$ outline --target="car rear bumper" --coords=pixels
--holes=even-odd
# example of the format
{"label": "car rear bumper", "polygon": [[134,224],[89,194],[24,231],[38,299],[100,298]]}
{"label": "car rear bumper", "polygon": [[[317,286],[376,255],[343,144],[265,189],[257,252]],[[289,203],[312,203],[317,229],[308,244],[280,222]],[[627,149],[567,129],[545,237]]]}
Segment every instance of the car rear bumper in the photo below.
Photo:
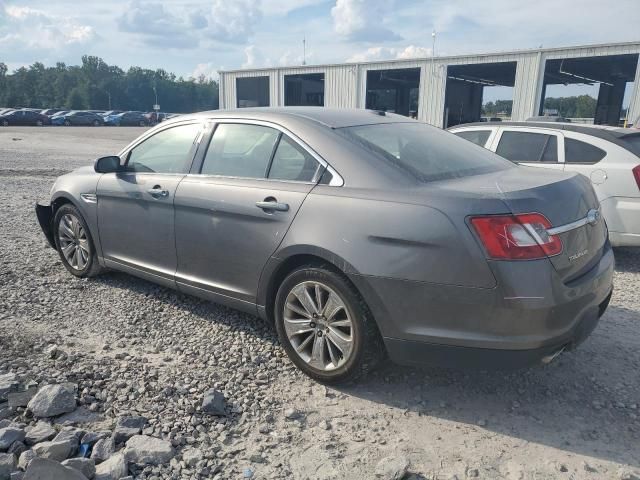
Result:
{"label": "car rear bumper", "polygon": [[614,247],[631,246],[640,246],[640,197],[636,198],[628,197],[610,197],[601,202],[602,213],[607,223],[610,241]]}
{"label": "car rear bumper", "polygon": [[573,348],[584,340],[593,330],[607,307],[612,291],[614,260],[611,246],[607,243],[600,261],[584,275],[566,284],[559,279],[548,261],[510,262],[511,281],[499,281],[495,289],[472,288],[357,276],[351,276],[370,307],[379,326],[391,359],[397,363],[410,365],[435,364],[452,366],[507,367],[520,367],[538,362],[564,348]]}
{"label": "car rear bumper", "polygon": [[40,203],[36,203],[35,208],[37,218],[40,226],[49,244],[52,248],[56,248],[51,227],[53,215],[51,205],[47,204]]}

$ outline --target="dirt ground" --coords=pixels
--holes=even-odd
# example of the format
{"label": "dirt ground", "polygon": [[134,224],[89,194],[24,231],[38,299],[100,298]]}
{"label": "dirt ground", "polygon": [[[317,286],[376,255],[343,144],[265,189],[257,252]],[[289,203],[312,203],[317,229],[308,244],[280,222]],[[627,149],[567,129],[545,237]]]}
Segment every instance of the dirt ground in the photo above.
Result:
{"label": "dirt ground", "polygon": [[[610,306],[593,335],[575,351],[562,355],[550,365],[509,373],[384,366],[357,384],[339,389],[321,387],[297,372],[281,351],[272,328],[252,317],[118,273],[110,273],[92,280],[75,280],[65,270],[54,251],[46,247],[32,208],[36,198],[46,198],[55,176],[90,163],[98,156],[116,153],[145,129],[141,128],[41,128],[0,128],[0,370],[15,370],[41,378],[49,376],[64,377],[69,373],[43,357],[39,344],[57,343],[96,368],[113,362],[104,382],[144,382],[145,373],[134,369],[140,360],[159,369],[156,393],[169,386],[176,392],[175,411],[153,406],[169,400],[143,393],[104,399],[104,413],[129,410],[151,411],[159,423],[175,423],[184,413],[184,401],[196,401],[204,390],[215,384],[225,387],[226,399],[236,406],[236,416],[225,423],[205,424],[193,444],[213,449],[223,466],[219,478],[243,478],[249,468],[254,478],[339,479],[375,478],[376,465],[385,457],[408,459],[411,478],[600,479],[632,479],[640,470],[640,250],[620,249],[616,251],[615,291]],[[124,351],[130,356],[125,367],[115,354]],[[174,478],[199,478],[184,470]],[[176,385],[189,385],[183,393]]]}

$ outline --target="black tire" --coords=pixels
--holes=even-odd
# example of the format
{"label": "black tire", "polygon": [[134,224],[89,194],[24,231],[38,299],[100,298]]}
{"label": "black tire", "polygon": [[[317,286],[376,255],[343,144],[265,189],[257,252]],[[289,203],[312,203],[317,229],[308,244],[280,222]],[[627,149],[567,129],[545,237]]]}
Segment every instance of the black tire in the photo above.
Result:
{"label": "black tire", "polygon": [[96,127],[100,125],[100,122],[98,120],[94,120],[93,122],[93,126]]}
{"label": "black tire", "polygon": [[9,121],[7,120],[3,120],[2,123],[2,125],[6,127],[9,126]]}
{"label": "black tire", "polygon": [[[335,384],[351,382],[365,375],[373,369],[385,356],[385,349],[374,319],[367,305],[350,281],[343,275],[334,271],[330,267],[318,265],[304,265],[293,271],[284,279],[277,292],[274,310],[275,325],[279,339],[291,361],[303,372],[316,381],[327,384]],[[293,288],[303,282],[321,282],[337,293],[343,302],[352,322],[351,335],[353,339],[352,351],[347,361],[339,367],[329,371],[315,368],[310,365],[298,355],[287,336],[284,325],[284,308],[287,297]]]}
{"label": "black tire", "polygon": [[43,126],[43,121],[41,120],[37,120],[36,122],[36,126]]}
{"label": "black tire", "polygon": [[[56,246],[58,252],[63,264],[68,271],[75,276],[83,278],[88,277],[93,277],[103,272],[103,267],[100,266],[91,234],[85,221],[78,209],[74,206],[70,204],[64,204],[55,213],[52,225],[52,231]],[[89,251],[87,263],[83,268],[79,269],[72,266],[62,252],[60,236],[58,232],[60,227],[60,223],[66,215],[74,216],[79,222],[85,233],[87,241],[86,244]]]}
{"label": "black tire", "polygon": [[146,123],[144,121],[140,121],[139,124],[140,127],[142,127],[146,126]]}
{"label": "black tire", "polygon": [[69,120],[65,120],[64,123],[65,126],[71,126],[71,122]]}

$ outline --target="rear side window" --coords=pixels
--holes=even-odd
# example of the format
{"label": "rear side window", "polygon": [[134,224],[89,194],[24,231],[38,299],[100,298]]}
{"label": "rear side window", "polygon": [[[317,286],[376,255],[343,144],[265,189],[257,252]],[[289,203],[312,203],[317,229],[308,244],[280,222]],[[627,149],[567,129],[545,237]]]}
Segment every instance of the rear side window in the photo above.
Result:
{"label": "rear side window", "polygon": [[484,147],[491,133],[491,130],[466,130],[468,131],[455,132],[453,133],[457,136],[473,143],[480,146]]}
{"label": "rear side window", "polygon": [[192,158],[192,149],[195,145],[195,141],[201,128],[201,124],[188,124],[165,129],[148,138],[134,148],[129,155],[127,165],[127,171],[157,173],[186,173],[190,167]]}
{"label": "rear side window", "polygon": [[[640,134],[635,134],[633,135],[629,135],[622,138],[622,142],[624,143],[625,147],[633,153],[640,157]],[[639,121],[640,123],[640,118]]]}
{"label": "rear side window", "polygon": [[269,127],[245,124],[220,124],[216,128],[205,157],[201,172],[203,174],[250,178],[265,178],[271,157],[279,135],[278,131]]}
{"label": "rear side window", "polygon": [[440,129],[420,123],[387,123],[341,128],[334,130],[371,153],[413,174],[417,179],[426,182],[483,174],[512,168],[513,164],[484,149],[480,149],[468,142]]}
{"label": "rear side window", "polygon": [[539,162],[554,163],[558,161],[557,154],[557,141],[555,135],[550,135],[538,133],[524,132],[504,131],[501,136],[499,144],[496,150],[497,154],[505,158],[514,162]]}
{"label": "rear side window", "polygon": [[283,134],[278,144],[269,172],[268,178],[272,179],[298,181],[311,182],[318,168],[319,164],[310,154],[301,147]]}
{"label": "rear side window", "polygon": [[595,146],[582,141],[569,138],[565,138],[564,144],[565,146],[565,163],[571,163],[594,164],[598,162],[606,156],[606,152],[603,150]]}

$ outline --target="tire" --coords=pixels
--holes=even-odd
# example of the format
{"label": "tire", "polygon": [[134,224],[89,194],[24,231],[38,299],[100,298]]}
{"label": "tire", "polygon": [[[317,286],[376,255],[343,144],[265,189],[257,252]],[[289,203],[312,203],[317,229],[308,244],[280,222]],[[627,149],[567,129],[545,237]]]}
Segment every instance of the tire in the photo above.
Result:
{"label": "tire", "polygon": [[[92,277],[102,273],[103,269],[100,265],[98,261],[93,241],[90,232],[84,219],[76,207],[70,204],[65,204],[56,211],[53,222],[53,235],[57,249],[63,264],[68,271],[75,276],[83,278],[86,277]],[[66,246],[71,248],[71,254],[63,252]],[[68,229],[60,226],[64,222]]]}
{"label": "tire", "polygon": [[65,126],[71,126],[71,122],[69,120],[65,120],[64,123]]}
{"label": "tire", "polygon": [[43,126],[43,121],[41,120],[37,120],[36,122],[36,126],[41,126],[39,127]]}
{"label": "tire", "polygon": [[3,120],[2,123],[2,125],[6,127],[10,125],[9,124],[8,120]]}
{"label": "tire", "polygon": [[144,121],[140,121],[139,124],[140,127],[144,127],[146,125]]}
{"label": "tire", "polygon": [[92,124],[93,124],[94,127],[96,127],[100,125],[99,121],[98,120],[94,120]]}
{"label": "tire", "polygon": [[[316,381],[327,384],[335,384],[353,381],[367,374],[382,360],[385,351],[380,334],[368,307],[355,288],[346,277],[325,266],[305,265],[291,272],[283,281],[277,292],[274,313],[276,328],[280,341],[292,362],[307,375]],[[298,300],[304,289],[310,294],[313,309],[307,308]],[[306,312],[314,309],[321,312],[315,319]],[[302,329],[304,333],[292,334],[293,328]],[[316,285],[320,286],[320,302],[318,302]],[[318,344],[318,355],[314,355],[314,345]],[[321,303],[321,309],[317,308],[317,303]],[[293,309],[285,305],[292,305]]]}

